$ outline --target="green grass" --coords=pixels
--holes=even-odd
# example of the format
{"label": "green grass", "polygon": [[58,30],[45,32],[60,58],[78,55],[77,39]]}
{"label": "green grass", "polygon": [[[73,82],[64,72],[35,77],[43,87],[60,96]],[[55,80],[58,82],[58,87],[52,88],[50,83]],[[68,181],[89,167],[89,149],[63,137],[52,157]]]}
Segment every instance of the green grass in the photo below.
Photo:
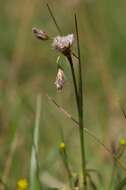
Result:
{"label": "green grass", "polygon": [[[64,128],[63,129],[65,141],[67,144],[67,150],[70,162],[75,173],[81,173],[80,152],[79,138],[78,131],[74,124],[67,118],[50,102],[46,96],[46,92],[77,119],[77,112],[73,94],[72,78],[69,74],[69,67],[65,68],[68,72],[64,89],[61,93],[57,92],[54,85],[56,74],[56,59],[59,54],[52,50],[50,42],[46,42],[37,41],[34,37],[31,30],[34,26],[39,27],[46,31],[53,36],[57,35],[58,33],[49,15],[45,2],[35,1],[27,1],[6,0],[1,2],[0,21],[0,117],[0,143],[1,147],[0,158],[0,173],[1,179],[5,174],[5,182],[10,189],[16,189],[16,185],[18,180],[23,177],[29,178],[32,141],[36,110],[36,98],[38,94],[42,94],[42,109],[39,130],[39,142],[38,146],[39,164],[41,177],[46,176],[46,180],[50,186],[50,176],[61,184],[67,184],[67,178],[65,169],[58,151],[60,140],[60,127]],[[100,1],[89,0],[85,1],[81,0],[75,1],[56,1],[48,1],[52,8],[64,35],[70,33],[75,32],[74,25],[74,12],[77,12],[80,33],[81,57],[82,59],[85,97],[84,108],[84,126],[95,133],[97,137],[103,141],[106,146],[110,148],[112,140],[118,144],[119,137],[125,136],[125,121],[117,101],[117,96],[125,109],[126,107],[125,85],[126,77],[125,72],[126,68],[125,59],[126,35],[125,10],[125,1],[104,0]],[[104,190],[108,189],[112,167],[112,158],[105,150],[90,137],[86,135],[86,158],[88,166],[101,172],[103,178]],[[125,172],[118,168],[122,180],[125,177]],[[92,174],[97,185],[99,185],[96,175]],[[125,152],[122,160],[125,165]],[[10,163],[7,167],[8,159],[10,159]],[[6,174],[6,168],[8,169]]]}

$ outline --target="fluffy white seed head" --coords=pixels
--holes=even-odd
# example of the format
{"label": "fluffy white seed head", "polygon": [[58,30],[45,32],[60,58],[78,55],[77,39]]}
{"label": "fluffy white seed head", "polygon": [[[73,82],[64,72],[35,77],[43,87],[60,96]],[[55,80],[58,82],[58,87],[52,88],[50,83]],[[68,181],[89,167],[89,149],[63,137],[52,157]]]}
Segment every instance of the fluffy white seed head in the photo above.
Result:
{"label": "fluffy white seed head", "polygon": [[66,36],[58,36],[54,38],[52,46],[57,50],[62,53],[65,54],[69,53],[70,51],[71,46],[73,45],[74,39],[74,35],[72,34],[70,34]]}

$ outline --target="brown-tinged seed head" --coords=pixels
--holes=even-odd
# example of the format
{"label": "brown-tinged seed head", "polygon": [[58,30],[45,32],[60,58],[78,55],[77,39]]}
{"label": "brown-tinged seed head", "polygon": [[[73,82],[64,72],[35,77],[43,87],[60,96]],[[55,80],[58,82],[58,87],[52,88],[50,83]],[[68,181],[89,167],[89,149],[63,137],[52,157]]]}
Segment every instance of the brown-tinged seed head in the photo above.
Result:
{"label": "brown-tinged seed head", "polygon": [[48,34],[45,32],[35,27],[32,29],[32,31],[36,37],[37,38],[43,40],[48,40],[49,38]]}
{"label": "brown-tinged seed head", "polygon": [[62,90],[64,85],[65,80],[64,79],[64,72],[60,67],[57,72],[57,74],[56,79],[54,84],[56,85],[57,90]]}

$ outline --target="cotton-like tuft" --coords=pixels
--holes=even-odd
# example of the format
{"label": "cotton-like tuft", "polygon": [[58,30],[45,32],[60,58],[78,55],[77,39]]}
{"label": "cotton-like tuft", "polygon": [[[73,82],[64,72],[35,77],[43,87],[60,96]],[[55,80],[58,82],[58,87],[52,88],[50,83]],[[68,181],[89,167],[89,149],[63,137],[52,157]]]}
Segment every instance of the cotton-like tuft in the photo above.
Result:
{"label": "cotton-like tuft", "polygon": [[65,54],[69,53],[70,51],[71,46],[73,45],[74,39],[74,35],[72,34],[70,34],[66,36],[58,36],[54,38],[52,46],[57,50],[62,53]]}

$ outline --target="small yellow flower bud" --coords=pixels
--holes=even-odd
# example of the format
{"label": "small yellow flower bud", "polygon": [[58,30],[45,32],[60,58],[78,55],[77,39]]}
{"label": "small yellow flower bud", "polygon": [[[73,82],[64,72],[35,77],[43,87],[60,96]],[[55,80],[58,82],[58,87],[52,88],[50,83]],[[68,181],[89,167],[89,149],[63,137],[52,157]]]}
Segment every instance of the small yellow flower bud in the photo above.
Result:
{"label": "small yellow flower bud", "polygon": [[63,142],[61,142],[59,147],[60,147],[61,150],[65,149],[65,143]]}
{"label": "small yellow flower bud", "polygon": [[123,138],[121,138],[120,141],[120,145],[124,145],[122,146],[126,145],[126,140]]}
{"label": "small yellow flower bud", "polygon": [[20,179],[17,184],[18,188],[18,190],[27,190],[28,186],[28,183],[26,179]]}

